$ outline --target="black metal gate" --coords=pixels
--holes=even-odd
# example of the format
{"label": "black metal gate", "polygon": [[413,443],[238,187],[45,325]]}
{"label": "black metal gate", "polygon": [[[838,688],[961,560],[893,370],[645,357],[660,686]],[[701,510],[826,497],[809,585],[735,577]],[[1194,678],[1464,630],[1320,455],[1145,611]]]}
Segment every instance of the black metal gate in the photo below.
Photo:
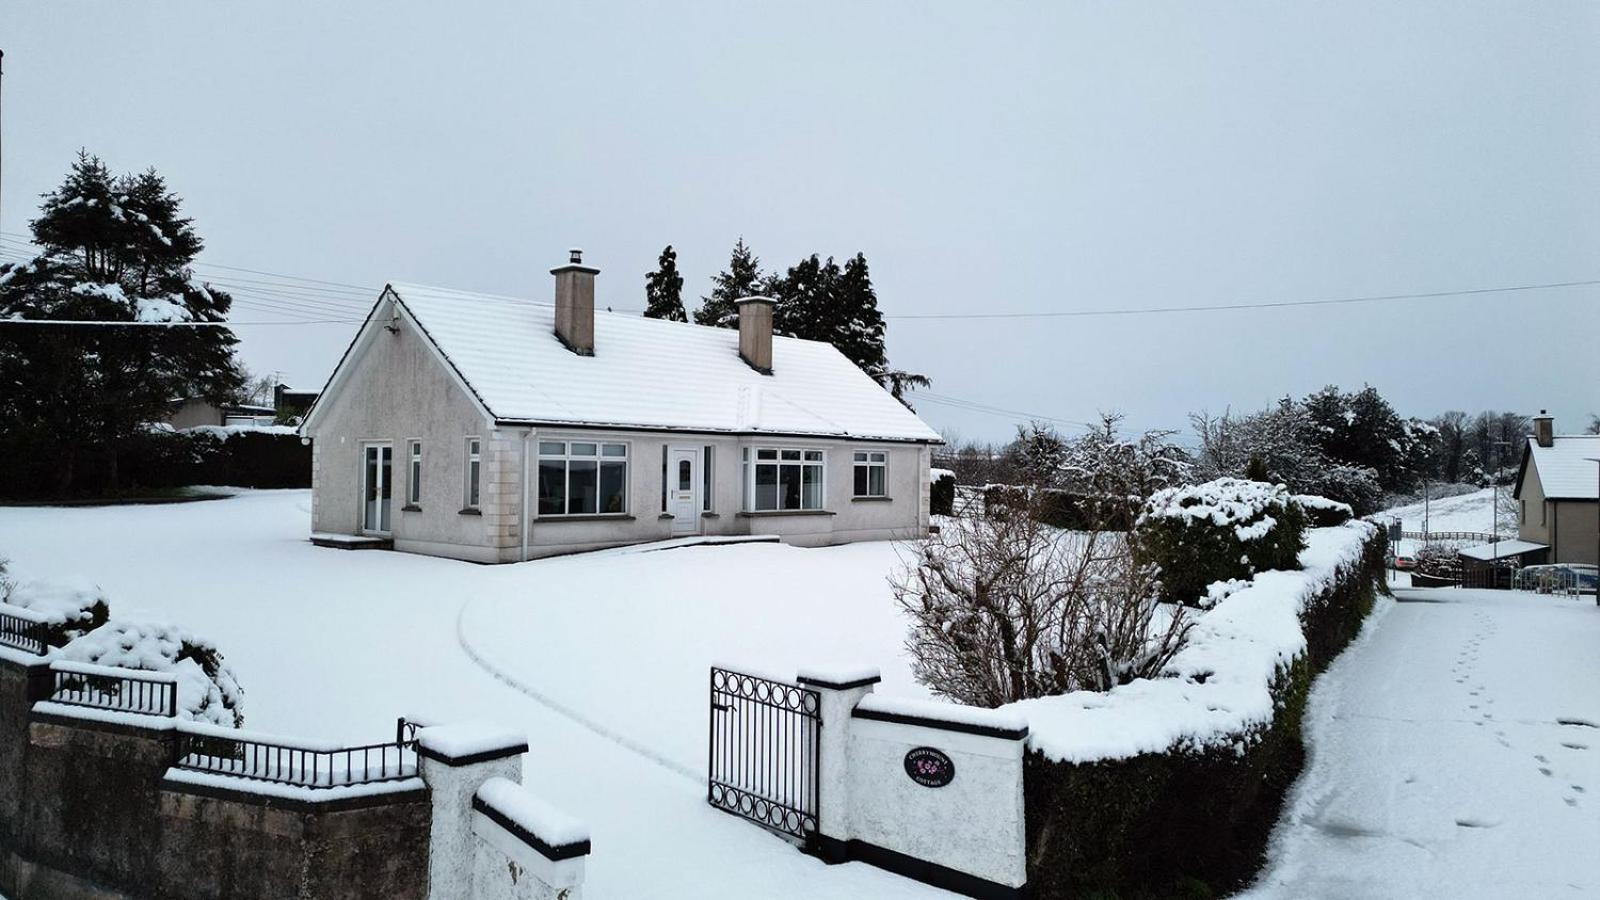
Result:
{"label": "black metal gate", "polygon": [[710,737],[708,771],[708,802],[715,807],[811,844],[818,832],[818,761],[820,753],[820,698],[817,690],[714,667],[710,671]]}

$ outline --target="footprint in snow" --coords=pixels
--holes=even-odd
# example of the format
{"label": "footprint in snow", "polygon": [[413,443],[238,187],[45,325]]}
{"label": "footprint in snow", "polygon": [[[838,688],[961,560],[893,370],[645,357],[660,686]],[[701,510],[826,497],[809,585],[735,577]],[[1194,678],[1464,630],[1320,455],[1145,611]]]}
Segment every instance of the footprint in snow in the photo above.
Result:
{"label": "footprint in snow", "polygon": [[1593,722],[1585,719],[1565,717],[1556,719],[1558,725],[1593,728],[1600,728]]}
{"label": "footprint in snow", "polygon": [[1586,792],[1586,788],[1583,785],[1574,784],[1570,785],[1570,789],[1578,793],[1582,793]]}
{"label": "footprint in snow", "polygon": [[1463,828],[1484,829],[1497,827],[1500,823],[1498,820],[1490,820],[1473,817],[1465,817],[1454,820],[1456,825]]}
{"label": "footprint in snow", "polygon": [[1550,768],[1541,766],[1537,769],[1543,776],[1549,777],[1552,775],[1552,771]]}
{"label": "footprint in snow", "polygon": [[1561,742],[1560,746],[1568,749],[1577,750],[1584,750],[1588,749],[1588,745],[1575,742]]}
{"label": "footprint in snow", "polygon": [[1538,762],[1543,763],[1548,763],[1548,758],[1541,754],[1537,754],[1534,757]]}

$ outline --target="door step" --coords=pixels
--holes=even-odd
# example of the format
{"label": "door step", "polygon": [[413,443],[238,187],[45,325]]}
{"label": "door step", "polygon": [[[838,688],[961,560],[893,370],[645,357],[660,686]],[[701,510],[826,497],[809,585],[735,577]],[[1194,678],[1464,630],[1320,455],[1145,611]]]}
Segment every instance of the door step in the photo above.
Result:
{"label": "door step", "polygon": [[354,535],[331,533],[313,533],[310,537],[311,543],[316,546],[349,550],[392,550],[394,543],[392,538],[388,538],[368,535]]}

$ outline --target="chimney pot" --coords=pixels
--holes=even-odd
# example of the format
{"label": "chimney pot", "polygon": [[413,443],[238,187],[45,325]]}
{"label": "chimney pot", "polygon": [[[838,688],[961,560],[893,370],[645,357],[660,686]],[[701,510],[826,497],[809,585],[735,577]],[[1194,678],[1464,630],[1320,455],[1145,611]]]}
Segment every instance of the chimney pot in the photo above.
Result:
{"label": "chimney pot", "polygon": [[569,264],[552,269],[551,273],[555,278],[555,333],[565,346],[577,355],[590,356],[594,355],[594,284],[598,269],[582,265],[582,249],[574,248],[569,251]]}
{"label": "chimney pot", "polygon": [[768,297],[753,296],[737,299],[735,304],[738,311],[739,329],[739,351],[743,360],[755,370],[766,375],[772,375],[772,325],[774,300]]}

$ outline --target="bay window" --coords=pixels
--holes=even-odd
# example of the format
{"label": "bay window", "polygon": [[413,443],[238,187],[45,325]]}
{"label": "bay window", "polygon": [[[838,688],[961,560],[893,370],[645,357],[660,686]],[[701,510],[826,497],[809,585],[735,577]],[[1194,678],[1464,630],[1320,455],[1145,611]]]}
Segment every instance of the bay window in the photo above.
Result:
{"label": "bay window", "polygon": [[539,441],[538,446],[538,515],[543,516],[622,514],[627,513],[628,445],[623,443],[580,441]]}
{"label": "bay window", "polygon": [[825,475],[825,462],[823,451],[786,448],[743,448],[746,508],[753,511],[821,510],[823,506]]}

